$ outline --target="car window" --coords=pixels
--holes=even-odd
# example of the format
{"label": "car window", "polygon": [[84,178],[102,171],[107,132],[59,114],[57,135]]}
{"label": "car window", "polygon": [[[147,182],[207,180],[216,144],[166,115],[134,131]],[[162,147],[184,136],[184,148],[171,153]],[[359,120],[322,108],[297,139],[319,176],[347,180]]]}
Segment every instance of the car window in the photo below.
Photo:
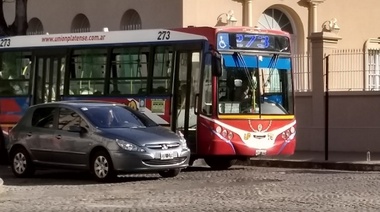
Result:
{"label": "car window", "polygon": [[54,126],[54,112],[56,108],[54,107],[46,107],[42,108],[38,108],[33,112],[32,121],[32,125],[33,127],[48,128],[53,128]]}
{"label": "car window", "polygon": [[78,125],[85,128],[88,128],[88,124],[81,118],[79,114],[74,111],[67,108],[60,108],[59,110],[58,129],[68,131],[70,126]]}
{"label": "car window", "polygon": [[87,118],[96,126],[102,128],[140,128],[145,127],[156,126],[158,125],[146,117],[135,111],[126,107],[116,106],[92,106],[88,107],[82,107],[81,109]]}

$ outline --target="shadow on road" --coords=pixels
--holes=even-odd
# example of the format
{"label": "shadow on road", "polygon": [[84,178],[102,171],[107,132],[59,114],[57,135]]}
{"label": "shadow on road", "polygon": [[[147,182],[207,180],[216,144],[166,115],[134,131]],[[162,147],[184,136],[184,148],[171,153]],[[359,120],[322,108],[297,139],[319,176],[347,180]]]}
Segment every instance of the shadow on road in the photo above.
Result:
{"label": "shadow on road", "polygon": [[[90,173],[84,171],[62,170],[37,170],[33,177],[27,178],[16,178],[11,171],[10,167],[6,166],[0,166],[0,178],[2,178],[4,182],[4,185],[12,186],[49,185],[80,185],[103,184],[96,181]],[[111,183],[120,183],[142,181],[155,180],[159,179],[159,176],[155,174],[135,174],[131,175],[124,175],[120,176]]]}
{"label": "shadow on road", "polygon": [[[205,171],[203,172],[218,171],[224,171],[222,170],[214,170],[207,166],[191,166],[187,168],[181,171],[184,172],[201,172]],[[229,171],[234,170],[243,170],[246,168],[242,167],[232,167],[228,169]]]}

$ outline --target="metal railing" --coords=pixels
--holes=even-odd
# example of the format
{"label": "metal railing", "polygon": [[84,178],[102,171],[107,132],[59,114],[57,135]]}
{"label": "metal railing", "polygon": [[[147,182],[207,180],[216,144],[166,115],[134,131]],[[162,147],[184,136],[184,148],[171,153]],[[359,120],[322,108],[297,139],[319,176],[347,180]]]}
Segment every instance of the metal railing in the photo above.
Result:
{"label": "metal railing", "polygon": [[[344,50],[333,50],[329,57],[329,64],[324,71],[326,76],[326,70],[329,77],[329,86],[328,84],[329,91],[380,91],[380,50],[372,50],[364,51],[361,49],[346,49]],[[313,82],[311,73],[312,69],[312,61],[311,56],[304,54],[293,56],[294,82],[295,92],[304,92],[312,90],[312,82]]]}

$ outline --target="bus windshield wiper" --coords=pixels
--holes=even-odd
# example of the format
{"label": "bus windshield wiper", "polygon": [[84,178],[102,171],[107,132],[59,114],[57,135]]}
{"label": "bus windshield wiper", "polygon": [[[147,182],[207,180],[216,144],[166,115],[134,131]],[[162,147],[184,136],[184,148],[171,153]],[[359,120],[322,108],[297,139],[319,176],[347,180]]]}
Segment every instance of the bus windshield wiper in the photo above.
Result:
{"label": "bus windshield wiper", "polygon": [[[248,68],[247,64],[246,64],[244,59],[240,52],[234,52],[233,56],[236,57],[237,61],[237,67],[239,67],[243,68],[244,71],[248,79],[251,90],[252,89],[255,87],[255,83],[254,83],[251,75],[248,69]],[[239,65],[239,61],[242,65],[242,66]]]}

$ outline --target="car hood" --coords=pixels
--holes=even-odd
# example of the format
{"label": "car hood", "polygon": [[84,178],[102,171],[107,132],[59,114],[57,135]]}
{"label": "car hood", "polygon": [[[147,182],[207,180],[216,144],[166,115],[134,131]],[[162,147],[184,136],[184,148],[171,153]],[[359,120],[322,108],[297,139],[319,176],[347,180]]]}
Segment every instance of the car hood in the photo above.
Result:
{"label": "car hood", "polygon": [[159,127],[136,128],[116,128],[102,129],[102,136],[113,139],[118,139],[133,143],[137,145],[142,146],[146,144],[153,144],[167,142],[179,142],[179,138],[178,135],[168,129],[158,126]]}

